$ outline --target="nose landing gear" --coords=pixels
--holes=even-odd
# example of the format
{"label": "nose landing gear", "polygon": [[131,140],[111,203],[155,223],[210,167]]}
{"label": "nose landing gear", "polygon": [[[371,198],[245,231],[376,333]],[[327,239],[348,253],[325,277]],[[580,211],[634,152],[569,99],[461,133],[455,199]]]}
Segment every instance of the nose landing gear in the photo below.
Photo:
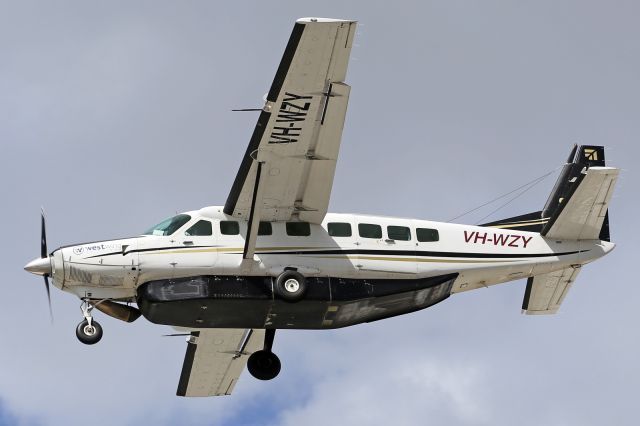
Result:
{"label": "nose landing gear", "polygon": [[97,343],[101,340],[103,333],[101,325],[92,318],[91,312],[95,306],[86,298],[82,300],[81,309],[85,319],[79,323],[76,329],[76,335],[80,342],[89,345]]}

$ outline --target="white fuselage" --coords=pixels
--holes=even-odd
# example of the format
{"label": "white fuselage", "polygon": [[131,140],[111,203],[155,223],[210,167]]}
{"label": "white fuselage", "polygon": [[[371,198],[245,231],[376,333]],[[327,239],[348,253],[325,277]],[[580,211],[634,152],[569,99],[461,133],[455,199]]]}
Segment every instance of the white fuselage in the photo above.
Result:
{"label": "white fuselage", "polygon": [[[223,212],[221,207],[208,207],[187,213],[192,218],[170,235],[150,235],[64,247],[55,251],[52,257],[54,285],[81,298],[133,300],[138,286],[148,281],[201,275],[234,276],[277,276],[286,268],[295,268],[305,276],[314,276],[371,279],[414,279],[454,273],[460,273],[452,288],[452,293],[474,289],[562,269],[572,265],[581,265],[597,259],[613,249],[614,244],[601,240],[565,241],[548,240],[537,233],[391,217],[350,214],[327,214],[322,224],[309,226],[310,236],[289,236],[284,222],[271,223],[271,235],[259,235],[253,260],[243,260],[242,256],[246,232],[246,221],[238,221],[239,234],[227,235],[220,233],[220,221],[235,221]],[[212,235],[189,236],[184,232],[200,220],[211,221]],[[351,236],[330,236],[327,230],[329,223],[350,224]],[[359,235],[359,224],[379,225],[382,234],[377,238],[366,238]],[[403,240],[390,238],[388,226],[410,228],[410,240]],[[417,241],[416,228],[437,230],[437,241]]]}

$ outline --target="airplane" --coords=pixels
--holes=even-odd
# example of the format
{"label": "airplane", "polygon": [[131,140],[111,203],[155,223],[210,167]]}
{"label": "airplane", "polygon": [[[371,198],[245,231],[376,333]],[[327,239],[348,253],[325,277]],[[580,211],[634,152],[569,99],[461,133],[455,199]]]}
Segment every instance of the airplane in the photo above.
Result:
{"label": "airplane", "polygon": [[93,317],[93,309],[129,323],[142,316],[152,323],[172,326],[187,337],[187,349],[176,393],[181,397],[230,395],[245,366],[256,379],[269,380],[278,376],[282,364],[272,349],[277,329],[327,330],[375,321],[428,308],[458,293],[527,278],[522,306],[523,314],[556,314],[582,267],[610,252],[616,245],[610,242],[608,207],[620,169],[606,166],[603,146],[574,146],[542,210],[481,225],[470,225],[361,214],[334,214],[327,211],[350,91],[345,79],[357,21],[320,18],[297,19],[225,204],[177,214],[131,238],[75,244],[47,251],[44,213],[41,217],[41,256],[24,266],[27,271],[44,277],[50,308],[49,277],[57,288],[81,298],[83,319],[75,331],[80,342],[91,345],[100,341],[104,330]]}

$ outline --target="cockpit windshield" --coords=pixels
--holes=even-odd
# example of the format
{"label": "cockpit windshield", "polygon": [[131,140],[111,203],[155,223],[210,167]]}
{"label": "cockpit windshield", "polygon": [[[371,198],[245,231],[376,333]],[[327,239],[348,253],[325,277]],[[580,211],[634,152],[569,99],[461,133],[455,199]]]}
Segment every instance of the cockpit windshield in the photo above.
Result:
{"label": "cockpit windshield", "polygon": [[172,234],[190,220],[191,216],[184,214],[180,214],[173,217],[167,219],[156,225],[144,232],[143,236],[144,235],[166,236]]}

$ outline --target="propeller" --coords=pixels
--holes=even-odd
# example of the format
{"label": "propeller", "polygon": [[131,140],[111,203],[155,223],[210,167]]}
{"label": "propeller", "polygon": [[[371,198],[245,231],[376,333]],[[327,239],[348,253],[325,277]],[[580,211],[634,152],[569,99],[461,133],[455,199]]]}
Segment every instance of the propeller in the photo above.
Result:
{"label": "propeller", "polygon": [[[48,256],[46,237],[46,233],[45,218],[44,209],[42,209],[41,212],[41,259],[46,259]],[[53,323],[53,317],[51,301],[49,278],[49,273],[43,274],[47,294],[48,304],[51,322]]]}
{"label": "propeller", "polygon": [[43,276],[45,284],[51,321],[53,324],[53,318],[51,300],[49,278],[52,273],[52,262],[48,255],[46,236],[45,216],[43,208],[41,211],[41,244],[40,257],[33,260],[23,267],[27,271],[34,274]]}

